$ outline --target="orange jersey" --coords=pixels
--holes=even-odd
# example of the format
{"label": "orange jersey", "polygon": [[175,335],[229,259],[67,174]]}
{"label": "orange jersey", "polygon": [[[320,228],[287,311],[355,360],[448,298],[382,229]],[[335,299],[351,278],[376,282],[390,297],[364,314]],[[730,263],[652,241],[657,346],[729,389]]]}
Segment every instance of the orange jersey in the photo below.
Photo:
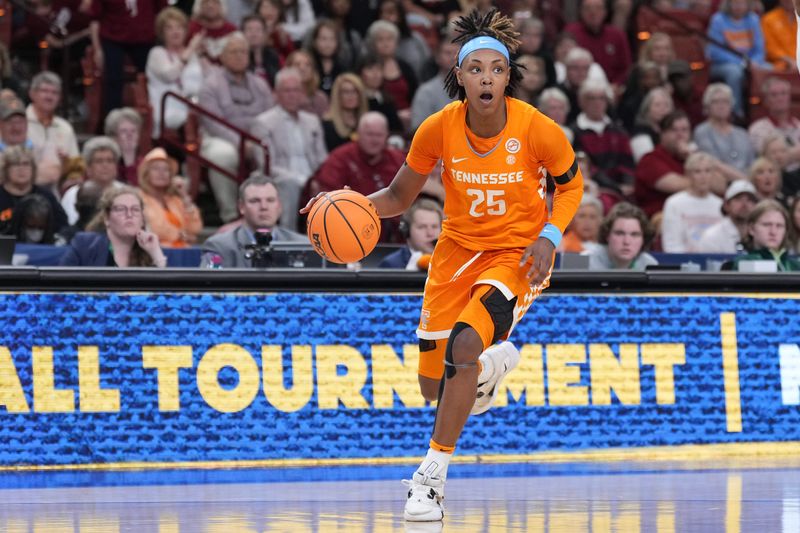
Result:
{"label": "orange jersey", "polygon": [[546,200],[546,171],[555,177],[558,190],[575,190],[575,194],[562,195],[561,209],[556,209],[555,201],[552,222],[563,232],[577,208],[582,192],[582,181],[571,145],[558,125],[535,108],[517,99],[506,97],[507,123],[499,135],[491,139],[481,139],[474,135],[466,125],[467,102],[453,102],[424,121],[415,135],[406,161],[411,169],[422,175],[430,173],[439,159],[443,162],[442,179],[445,189],[445,218],[442,233],[469,250],[524,248],[536,239],[548,219]]}

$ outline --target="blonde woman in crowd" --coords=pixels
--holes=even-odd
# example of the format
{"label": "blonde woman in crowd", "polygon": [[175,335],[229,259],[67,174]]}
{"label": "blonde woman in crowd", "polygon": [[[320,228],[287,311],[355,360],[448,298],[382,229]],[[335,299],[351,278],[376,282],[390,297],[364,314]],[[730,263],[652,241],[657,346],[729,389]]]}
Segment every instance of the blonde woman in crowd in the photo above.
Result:
{"label": "blonde woman in crowd", "polygon": [[145,208],[145,218],[148,225],[165,247],[185,247],[196,243],[198,235],[204,227],[199,210],[185,190],[176,186],[175,172],[165,151],[161,148],[155,148],[146,155],[139,166],[139,183]]}
{"label": "blonde woman in crowd", "polygon": [[750,168],[748,178],[753,184],[760,199],[779,199],[782,185],[781,173],[777,163],[772,160],[765,157],[759,157],[753,163]]}
{"label": "blonde woman in crowd", "polygon": [[365,88],[359,77],[351,73],[346,73],[338,76],[333,85],[331,103],[329,110],[323,123],[325,142],[328,152],[349,141],[356,130],[360,117],[368,111],[368,106]]}

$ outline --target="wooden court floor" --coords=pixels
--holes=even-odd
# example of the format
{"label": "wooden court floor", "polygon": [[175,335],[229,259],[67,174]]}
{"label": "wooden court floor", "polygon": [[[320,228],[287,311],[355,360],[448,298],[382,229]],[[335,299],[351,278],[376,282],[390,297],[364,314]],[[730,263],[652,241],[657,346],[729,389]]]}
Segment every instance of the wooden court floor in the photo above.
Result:
{"label": "wooden court floor", "polygon": [[649,532],[800,533],[800,468],[775,465],[728,468],[712,465],[617,464],[611,465],[563,465],[539,469],[524,465],[498,470],[490,465],[457,476],[452,468],[446,491],[446,515],[443,523],[407,524],[402,518],[405,487],[393,475],[410,468],[388,469],[386,479],[330,481],[319,471],[294,472],[292,481],[271,481],[275,477],[265,472],[228,471],[223,483],[208,473],[182,474],[176,483],[169,473],[157,473],[143,480],[118,473],[106,473],[98,478],[38,475],[32,478],[0,476],[0,531],[11,533],[143,532],[166,533],[204,532],[225,533],[250,532],[508,532]]}

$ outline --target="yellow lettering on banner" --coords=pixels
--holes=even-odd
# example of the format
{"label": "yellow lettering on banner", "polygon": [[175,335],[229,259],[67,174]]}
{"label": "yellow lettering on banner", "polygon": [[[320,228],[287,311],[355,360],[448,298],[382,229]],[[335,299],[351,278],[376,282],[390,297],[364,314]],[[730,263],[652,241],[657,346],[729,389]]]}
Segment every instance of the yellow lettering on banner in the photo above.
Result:
{"label": "yellow lettering on banner", "polygon": [[569,406],[588,405],[588,386],[574,386],[574,384],[579,383],[581,378],[581,368],[574,364],[585,363],[586,357],[585,346],[578,344],[550,344],[546,345],[547,355],[548,393],[548,405]]}
{"label": "yellow lettering on banner", "polygon": [[165,512],[158,515],[158,533],[180,533],[180,520],[177,514],[170,512]]}
{"label": "yellow lettering on banner", "polygon": [[[363,356],[354,348],[342,345],[321,345],[316,347],[317,377],[317,385],[318,401],[320,409],[338,409],[340,400],[345,408],[356,409],[369,409],[369,404],[360,392],[366,383],[367,373],[367,367]],[[344,366],[347,372],[343,375],[338,375],[337,369],[339,365]]]}
{"label": "yellow lettering on banner", "polygon": [[637,533],[641,531],[641,509],[638,502],[622,502],[619,506],[619,511],[618,515],[613,521],[613,527],[615,531],[630,533]]}
{"label": "yellow lettering on banner", "polygon": [[549,520],[549,526],[548,531],[554,532],[563,531],[568,531],[573,532],[589,530],[589,512],[587,506],[582,502],[576,502],[573,504],[558,502],[553,502],[548,518]]}
{"label": "yellow lettering on banner", "polygon": [[546,517],[544,513],[540,512],[536,512],[532,513],[528,513],[526,516],[525,527],[520,529],[529,533],[544,533],[546,530],[545,525],[546,521]]}
{"label": "yellow lettering on banner", "polygon": [[[201,395],[209,406],[218,411],[230,413],[238,412],[248,407],[254,400],[259,391],[260,383],[259,368],[251,354],[241,346],[233,344],[220,344],[210,348],[198,363],[197,370],[197,385]],[[224,388],[219,384],[218,375],[221,369],[230,366],[238,372],[238,383],[231,389]]]}
{"label": "yellow lettering on banner", "polygon": [[99,352],[97,346],[79,346],[78,351],[79,375],[79,402],[80,410],[84,412],[120,412],[120,395],[117,389],[101,389],[100,385]]}
{"label": "yellow lettering on banner", "polygon": [[720,330],[723,364],[723,378],[725,394],[726,426],[728,432],[742,432],[742,420],[739,371],[738,362],[738,345],[736,329],[736,313],[720,313]]}
{"label": "yellow lettering on banner", "polygon": [[675,504],[671,501],[662,501],[658,503],[656,519],[656,533],[675,533],[676,530],[675,525]]}
{"label": "yellow lettering on banner", "polygon": [[685,364],[685,345],[681,343],[656,343],[648,344],[641,344],[641,353],[642,365],[654,365],[656,388],[656,404],[675,404],[674,367]]}
{"label": "yellow lettering on banner", "polygon": [[488,515],[488,528],[486,529],[487,533],[507,533],[509,530],[509,520],[507,507],[504,506],[499,509],[494,509],[490,508]]}
{"label": "yellow lettering on banner", "polygon": [[4,346],[0,346],[0,406],[5,406],[8,413],[26,413],[31,411],[27,401],[12,358],[9,349]]}
{"label": "yellow lettering on banner", "polygon": [[725,533],[741,533],[742,493],[742,476],[738,473],[728,473],[726,490],[727,496],[727,500],[725,522]]}
{"label": "yellow lettering on banner", "polygon": [[391,409],[394,405],[394,392],[396,392],[402,403],[407,407],[425,407],[425,401],[419,390],[418,373],[419,349],[417,345],[409,344],[403,346],[403,360],[401,361],[391,346],[387,345],[372,345],[372,367],[373,401],[374,407],[378,409]]}
{"label": "yellow lettering on banner", "polygon": [[593,511],[591,514],[591,533],[611,533],[612,530],[611,525],[612,521],[610,512],[606,510],[602,511]]}
{"label": "yellow lettering on banner", "polygon": [[620,354],[618,360],[609,344],[589,344],[592,405],[611,405],[611,390],[613,390],[621,403],[627,405],[639,405],[641,401],[641,393],[639,377],[639,362],[637,344],[621,344],[619,348]]}
{"label": "yellow lettering on banner", "polygon": [[147,345],[142,347],[143,368],[149,369],[154,367],[157,371],[159,411],[180,411],[180,393],[178,369],[183,368],[193,368],[193,354],[191,346],[155,346]]}
{"label": "yellow lettering on banner", "polygon": [[526,406],[545,406],[543,355],[542,344],[524,344],[521,349],[521,357],[518,368],[507,376],[498,386],[497,396],[494,403],[495,406],[506,406],[508,402],[507,390],[517,402],[525,392]]}
{"label": "yellow lettering on banner", "polygon": [[80,517],[78,532],[83,533],[93,532],[114,533],[120,532],[119,517],[96,517],[92,516],[88,517]]}
{"label": "yellow lettering on banner", "polygon": [[313,394],[313,366],[310,345],[299,345],[291,347],[291,364],[292,386],[287,389],[284,385],[284,371],[282,351],[282,347],[278,345],[264,345],[262,349],[262,365],[264,393],[270,404],[282,412],[295,412],[308,404]]}
{"label": "yellow lettering on banner", "polygon": [[49,346],[34,346],[32,350],[34,411],[39,413],[52,412],[75,412],[75,397],[73,389],[56,389],[54,381],[54,366],[53,349]]}
{"label": "yellow lettering on banner", "polygon": [[75,529],[72,521],[72,517],[59,515],[50,516],[44,515],[46,516],[35,516],[32,529],[34,533],[75,533]]}

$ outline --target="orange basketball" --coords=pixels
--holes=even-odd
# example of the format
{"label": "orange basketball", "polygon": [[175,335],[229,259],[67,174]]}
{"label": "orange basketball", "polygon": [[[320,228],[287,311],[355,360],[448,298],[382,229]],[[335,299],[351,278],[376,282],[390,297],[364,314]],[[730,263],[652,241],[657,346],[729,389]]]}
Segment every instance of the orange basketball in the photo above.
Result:
{"label": "orange basketball", "polygon": [[348,188],[327,193],[314,204],[308,216],[307,233],[310,241],[317,253],[327,260],[337,263],[350,263],[360,261],[374,249],[379,239],[381,227],[377,212],[372,202],[365,196]]}

